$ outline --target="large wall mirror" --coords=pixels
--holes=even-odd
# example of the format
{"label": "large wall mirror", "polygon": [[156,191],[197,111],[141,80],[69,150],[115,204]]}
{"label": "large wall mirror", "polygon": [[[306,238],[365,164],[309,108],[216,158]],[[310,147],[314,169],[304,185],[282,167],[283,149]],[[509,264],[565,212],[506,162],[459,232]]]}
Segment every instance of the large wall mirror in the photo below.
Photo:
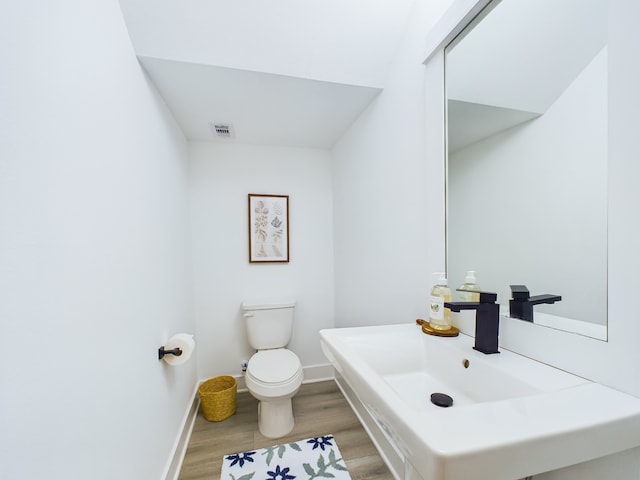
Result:
{"label": "large wall mirror", "polygon": [[607,84],[608,0],[495,0],[445,49],[445,68],[447,112],[447,274],[453,289],[464,283],[465,271],[474,270],[481,289],[496,292],[504,314],[509,315],[510,284],[526,285],[532,295],[551,294],[562,296],[560,303],[534,306],[534,323],[607,340],[607,198],[608,104]]}

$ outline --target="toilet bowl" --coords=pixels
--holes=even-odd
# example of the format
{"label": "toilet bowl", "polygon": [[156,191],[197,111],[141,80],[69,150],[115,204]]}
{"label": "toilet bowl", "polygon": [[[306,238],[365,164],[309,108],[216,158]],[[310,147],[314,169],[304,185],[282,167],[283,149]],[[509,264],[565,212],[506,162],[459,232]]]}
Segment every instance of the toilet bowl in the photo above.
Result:
{"label": "toilet bowl", "polygon": [[258,422],[259,431],[267,438],[279,438],[291,432],[295,424],[292,405],[292,398],[299,391],[303,378],[303,370],[299,359],[294,353],[286,349],[285,348],[259,351],[249,360],[245,377],[246,386],[250,393],[259,401]]}
{"label": "toilet bowl", "polygon": [[249,344],[258,351],[249,359],[245,376],[245,382],[248,390],[258,401],[258,429],[267,438],[277,438],[287,435],[294,428],[294,420],[292,404],[292,398],[298,392],[303,380],[303,369],[299,359],[295,353],[285,348],[291,339],[295,301],[291,299],[278,300],[245,301],[242,305],[246,322]]}

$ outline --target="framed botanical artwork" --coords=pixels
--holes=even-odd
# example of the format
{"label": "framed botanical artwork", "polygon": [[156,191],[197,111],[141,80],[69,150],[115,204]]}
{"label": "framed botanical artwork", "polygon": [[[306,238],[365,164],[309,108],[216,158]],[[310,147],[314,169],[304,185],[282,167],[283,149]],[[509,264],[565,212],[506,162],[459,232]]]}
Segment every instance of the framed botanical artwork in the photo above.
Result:
{"label": "framed botanical artwork", "polygon": [[288,202],[290,198],[286,195],[248,194],[249,244],[249,263],[289,262],[289,209]]}

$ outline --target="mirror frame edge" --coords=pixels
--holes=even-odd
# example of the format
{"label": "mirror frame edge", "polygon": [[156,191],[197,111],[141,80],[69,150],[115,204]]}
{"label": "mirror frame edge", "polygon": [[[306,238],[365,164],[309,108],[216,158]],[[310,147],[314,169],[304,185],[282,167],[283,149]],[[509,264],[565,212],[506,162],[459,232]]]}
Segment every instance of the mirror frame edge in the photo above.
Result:
{"label": "mirror frame edge", "polygon": [[[429,33],[426,43],[427,47],[422,64],[427,64],[437,52],[444,51],[445,47],[466,28],[469,24],[492,0],[455,0],[440,20]],[[498,3],[502,0],[494,0]]]}

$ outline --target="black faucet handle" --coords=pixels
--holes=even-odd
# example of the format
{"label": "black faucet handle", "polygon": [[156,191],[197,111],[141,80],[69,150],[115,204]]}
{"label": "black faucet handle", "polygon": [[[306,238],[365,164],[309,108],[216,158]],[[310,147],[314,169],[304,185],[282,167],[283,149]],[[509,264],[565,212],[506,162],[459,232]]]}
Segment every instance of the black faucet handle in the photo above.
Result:
{"label": "black faucet handle", "polygon": [[479,303],[484,304],[491,304],[496,302],[497,300],[497,293],[491,292],[479,291]]}
{"label": "black faucet handle", "polygon": [[479,302],[474,302],[477,303],[485,304],[488,303],[495,303],[497,300],[497,293],[473,290],[468,290],[461,288],[459,288],[455,291],[476,293],[479,294]]}
{"label": "black faucet handle", "polygon": [[530,293],[528,289],[525,285],[509,285],[512,293],[512,299],[518,301],[527,301],[530,297]]}
{"label": "black faucet handle", "polygon": [[562,296],[558,295],[548,294],[539,295],[535,296],[529,298],[529,302],[534,305],[543,304],[553,304],[562,300]]}
{"label": "black faucet handle", "polygon": [[[445,302],[444,306],[449,309],[453,312],[459,312],[462,310],[477,310],[487,305],[496,305],[497,293],[491,292],[477,291],[473,292],[479,294],[479,302]],[[463,289],[464,290],[457,289],[460,291],[468,291]]]}

